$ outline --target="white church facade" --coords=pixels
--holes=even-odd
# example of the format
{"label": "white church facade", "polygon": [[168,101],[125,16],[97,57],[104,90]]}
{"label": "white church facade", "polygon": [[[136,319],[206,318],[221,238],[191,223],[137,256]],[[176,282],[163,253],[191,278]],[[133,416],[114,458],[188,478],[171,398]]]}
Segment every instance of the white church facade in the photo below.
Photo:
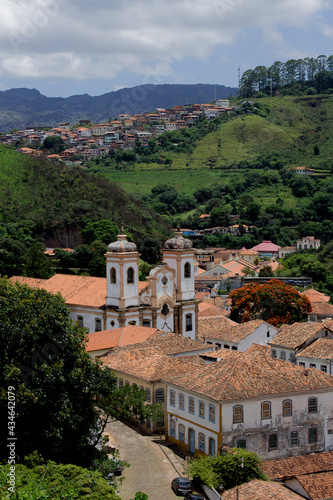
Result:
{"label": "white church facade", "polygon": [[61,292],[70,310],[70,317],[91,332],[113,329],[129,325],[136,325],[157,328],[164,331],[172,331],[179,335],[193,339],[197,338],[198,303],[195,299],[194,278],[194,251],[191,240],[184,239],[181,232],[175,232],[174,237],[164,243],[163,263],[152,269],[146,281],[139,281],[139,255],[136,245],[128,241],[125,234],[120,234],[116,242],[109,244],[106,259],[106,278],[99,278],[58,274],[47,280],[19,277],[13,277],[12,280],[23,282],[34,287],[42,288],[52,293]]}

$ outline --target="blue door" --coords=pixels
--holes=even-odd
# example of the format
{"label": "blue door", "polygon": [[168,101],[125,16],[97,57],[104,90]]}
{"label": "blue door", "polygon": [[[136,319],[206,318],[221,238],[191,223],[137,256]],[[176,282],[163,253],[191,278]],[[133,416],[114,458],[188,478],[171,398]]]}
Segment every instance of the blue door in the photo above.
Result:
{"label": "blue door", "polygon": [[190,429],[189,432],[189,451],[192,453],[196,452],[195,451],[195,433],[193,429]]}

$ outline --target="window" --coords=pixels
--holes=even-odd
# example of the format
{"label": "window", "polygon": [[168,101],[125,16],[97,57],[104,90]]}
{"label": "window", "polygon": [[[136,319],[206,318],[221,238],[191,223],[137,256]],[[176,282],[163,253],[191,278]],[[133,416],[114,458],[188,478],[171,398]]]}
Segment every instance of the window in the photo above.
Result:
{"label": "window", "polygon": [[294,353],[289,353],[289,362],[294,363],[296,363],[296,359]]}
{"label": "window", "polygon": [[81,316],[77,316],[77,320],[78,324],[79,327],[83,327],[83,317]]}
{"label": "window", "polygon": [[117,280],[116,279],[116,270],[113,266],[110,271],[110,283],[112,284],[116,284]]}
{"label": "window", "polygon": [[272,357],[275,358],[277,357],[277,354],[276,349],[272,349],[271,354]]}
{"label": "window", "polygon": [[233,407],[233,423],[238,423],[243,422],[243,407],[242,405],[238,405]]}
{"label": "window", "polygon": [[263,402],[261,405],[261,417],[262,419],[266,419],[271,418],[271,403],[269,402]]}
{"label": "window", "polygon": [[161,418],[156,421],[156,427],[164,427],[164,415],[162,415]]}
{"label": "window", "polygon": [[184,396],[183,394],[179,394],[179,409],[184,410]]}
{"label": "window", "polygon": [[298,362],[299,366],[305,367],[305,362],[299,362],[299,364]]}
{"label": "window", "polygon": [[231,349],[237,351],[238,349],[238,347],[236,346],[232,346]]}
{"label": "window", "polygon": [[192,314],[187,314],[186,317],[186,331],[192,331]]}
{"label": "window", "polygon": [[189,400],[189,413],[194,414],[195,410],[195,407],[194,398],[190,397]]}
{"label": "window", "polygon": [[191,276],[191,266],[189,262],[186,262],[184,266],[184,277],[186,278],[190,278]]}
{"label": "window", "polygon": [[205,437],[203,433],[199,433],[199,450],[203,452],[205,452]]}
{"label": "window", "polygon": [[280,354],[280,359],[282,360],[286,360],[286,353],[285,351],[281,351]]}
{"label": "window", "polygon": [[185,430],[184,426],[183,424],[179,424],[178,433],[179,431],[179,441],[180,441],[184,442]]}
{"label": "window", "polygon": [[318,398],[314,397],[308,399],[308,413],[317,413],[318,410],[317,399]]}
{"label": "window", "polygon": [[292,414],[292,401],[290,400],[284,400],[282,404],[282,414],[284,417],[293,415]]}
{"label": "window", "polygon": [[130,385],[128,380],[125,380],[125,386],[129,386]]}
{"label": "window", "polygon": [[210,438],[209,441],[209,452],[210,456],[214,457],[215,455],[215,440],[212,438]]}
{"label": "window", "polygon": [[127,272],[127,283],[134,283],[134,269],[131,267],[130,267]]}
{"label": "window", "polygon": [[323,372],[327,373],[327,366],[325,365],[321,365],[320,370]]}
{"label": "window", "polygon": [[215,422],[215,406],[213,405],[209,405],[209,421],[211,422]]}
{"label": "window", "polygon": [[170,420],[170,435],[171,437],[175,437],[175,422],[172,420]]}
{"label": "window", "polygon": [[290,440],[291,446],[298,446],[299,442],[298,436],[298,432],[296,431],[292,431],[290,436]]}
{"label": "window", "polygon": [[155,393],[155,397],[156,403],[160,403],[164,402],[164,389],[157,389]]}
{"label": "window", "polygon": [[277,440],[277,434],[270,434],[269,437],[269,450],[277,449],[278,445]]}
{"label": "window", "polygon": [[165,303],[162,308],[161,310],[161,314],[164,316],[167,316],[169,313],[169,308],[167,304]]}
{"label": "window", "polygon": [[143,320],[142,326],[146,327],[150,327],[150,320]]}
{"label": "window", "polygon": [[112,320],[110,324],[111,324],[111,327],[114,327],[115,326],[115,322]]}
{"label": "window", "polygon": [[97,332],[102,330],[101,324],[101,320],[100,319],[96,319],[95,322],[95,331]]}
{"label": "window", "polygon": [[119,388],[122,389],[123,387],[123,379],[121,378],[120,377],[118,383],[119,381]]}
{"label": "window", "polygon": [[316,368],[316,364],[314,363],[310,363],[309,367],[312,368]]}
{"label": "window", "polygon": [[201,400],[199,403],[199,417],[201,418],[205,418],[205,406],[203,402]]}
{"label": "window", "polygon": [[224,348],[229,349],[230,349],[230,346],[226,344],[224,344]]}
{"label": "window", "polygon": [[176,391],[172,390],[170,392],[170,406],[173,406],[174,408],[175,404],[175,392]]}
{"label": "window", "polygon": [[128,325],[136,325],[136,321],[129,321]]}
{"label": "window", "polygon": [[149,402],[150,402],[151,398],[150,397],[150,389],[148,388],[146,388],[146,401]]}
{"label": "window", "polygon": [[238,440],[237,443],[237,448],[241,448],[246,449],[246,440],[240,439],[242,440]]}
{"label": "window", "polygon": [[317,442],[317,428],[310,428],[309,431],[309,444],[312,444]]}

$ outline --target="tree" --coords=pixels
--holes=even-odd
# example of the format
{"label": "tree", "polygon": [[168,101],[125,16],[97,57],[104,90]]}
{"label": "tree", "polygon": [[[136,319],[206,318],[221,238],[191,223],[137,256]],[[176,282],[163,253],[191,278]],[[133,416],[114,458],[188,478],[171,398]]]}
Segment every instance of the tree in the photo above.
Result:
{"label": "tree", "polygon": [[295,322],[304,321],[307,319],[307,312],[311,312],[312,308],[308,299],[299,294],[297,290],[279,280],[274,279],[262,284],[252,283],[244,286],[231,292],[229,296],[232,301],[232,306],[230,318],[238,322],[244,322],[256,319],[262,319],[275,326],[279,326],[284,323],[291,324]]}
{"label": "tree", "polygon": [[56,135],[52,135],[54,136],[50,136],[46,137],[43,143],[43,148],[47,149],[55,154],[58,154],[62,152],[65,148],[63,140],[60,136]]}
{"label": "tree", "polygon": [[145,262],[149,264],[156,264],[161,261],[162,256],[161,255],[161,243],[158,239],[154,238],[146,238],[139,247],[139,251],[141,255],[141,259]]}
{"label": "tree", "polygon": [[274,274],[271,266],[268,265],[264,265],[262,269],[260,269],[259,273],[259,277],[270,277],[274,276]]}
{"label": "tree", "polygon": [[[0,278],[0,388],[0,421],[8,421],[8,393],[15,393],[16,403],[15,427],[16,453],[20,461],[26,455],[37,449],[45,459],[88,466],[92,458],[97,453],[93,437],[99,436],[101,428],[100,421],[101,410],[96,407],[95,399],[97,398],[101,407],[105,401],[110,402],[116,386],[116,378],[111,370],[106,368],[102,369],[100,362],[92,361],[84,349],[85,330],[72,323],[69,317],[69,310],[60,294],[52,295],[43,290],[30,288],[18,283],[12,284],[7,278]],[[1,460],[6,458],[6,433],[1,433]]]}
{"label": "tree", "polygon": [[44,243],[37,242],[31,246],[26,253],[23,259],[23,275],[36,278],[47,279],[51,277],[54,273],[49,257],[46,256],[45,253],[46,248]]}
{"label": "tree", "polygon": [[187,472],[193,479],[198,479],[208,486],[217,488],[222,484],[224,489],[229,489],[235,486],[249,481],[254,478],[261,479],[266,479],[262,469],[262,461],[256,453],[248,451],[244,449],[233,449],[227,448],[227,453],[214,457],[208,457],[193,459],[188,467]]}

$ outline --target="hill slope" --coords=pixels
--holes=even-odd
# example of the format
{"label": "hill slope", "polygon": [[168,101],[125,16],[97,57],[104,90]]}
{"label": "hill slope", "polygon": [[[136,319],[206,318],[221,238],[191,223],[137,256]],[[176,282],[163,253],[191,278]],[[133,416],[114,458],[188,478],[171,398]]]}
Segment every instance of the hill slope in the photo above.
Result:
{"label": "hill slope", "polygon": [[30,126],[53,126],[61,122],[67,121],[72,124],[77,122],[81,119],[88,119],[95,123],[107,121],[111,117],[124,113],[130,114],[153,111],[158,107],[170,108],[175,105],[183,105],[187,103],[210,102],[216,98],[224,98],[236,95],[237,89],[220,85],[197,84],[193,85],[157,85],[147,84],[131,88],[126,88],[94,97],[87,95],[76,95],[66,98],[50,98],[43,95],[36,89],[13,89],[0,92],[0,132],[7,132],[14,128],[21,129]]}
{"label": "hill slope", "polygon": [[38,159],[30,158],[0,145],[0,236],[1,234],[1,223],[5,224],[27,220],[34,224],[36,236],[40,237],[50,246],[75,246],[81,243],[80,230],[88,219],[94,221],[109,219],[119,227],[123,224],[125,228],[133,234],[139,242],[147,236],[165,236],[169,234],[169,229],[165,222],[131,195],[127,194],[116,184],[110,182],[103,178],[94,176],[79,168],[69,168],[57,162],[42,161]]}

